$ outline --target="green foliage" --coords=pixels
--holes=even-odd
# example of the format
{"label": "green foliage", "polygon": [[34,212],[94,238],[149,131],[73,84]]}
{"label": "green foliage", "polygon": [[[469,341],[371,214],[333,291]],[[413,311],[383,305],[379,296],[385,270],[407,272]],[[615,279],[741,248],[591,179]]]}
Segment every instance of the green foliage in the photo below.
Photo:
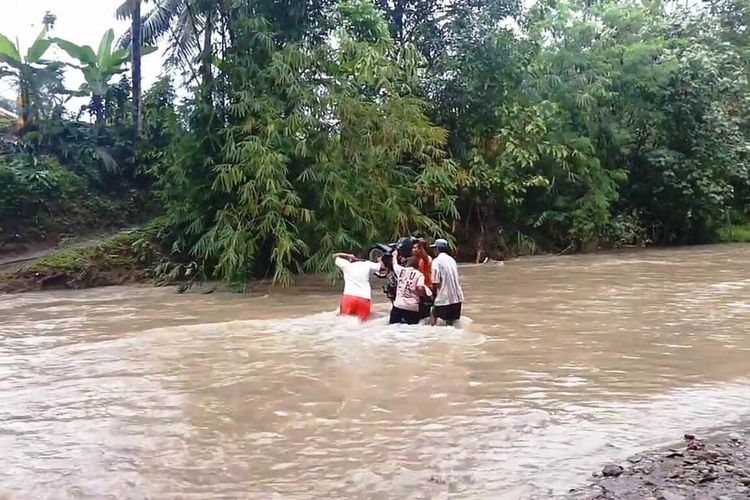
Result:
{"label": "green foliage", "polygon": [[148,164],[152,164],[161,160],[166,154],[166,150],[177,138],[183,132],[180,122],[180,117],[176,109],[176,95],[171,79],[167,77],[157,80],[151,88],[144,95],[143,141],[144,147],[144,155]]}
{"label": "green foliage", "polygon": [[[159,257],[157,274],[166,282],[219,277],[241,288],[249,277],[265,277],[287,284],[295,272],[324,270],[330,263],[330,251],[360,248],[415,231],[472,239],[472,247],[490,253],[509,246],[525,253],[630,245],[695,243],[743,237],[740,230],[723,227],[727,220],[746,220],[750,212],[750,45],[748,38],[749,0],[712,0],[687,10],[657,2],[541,0],[524,12],[518,0],[375,0],[309,0],[287,3],[268,0],[126,0],[118,11],[148,43],[164,42],[170,68],[180,67],[190,97],[179,103],[168,75],[145,93],[140,114],[138,92],[124,76],[134,34],[124,33],[116,49],[112,30],[106,32],[97,50],[58,39],[52,40],[78,62],[95,127],[76,122],[64,109],[60,65],[42,60],[50,41],[44,32],[25,55],[8,38],[0,38],[0,73],[18,81],[27,127],[19,140],[3,141],[0,173],[12,188],[1,196],[7,221],[19,205],[27,207],[25,217],[57,211],[51,199],[72,194],[70,185],[106,196],[96,210],[116,213],[116,198],[154,188],[166,212],[156,239],[171,246],[172,255]],[[151,240],[142,239],[136,248],[147,251]],[[141,3],[148,9],[139,21],[136,14]],[[134,132],[143,116],[142,133]]]}
{"label": "green foliage", "polygon": [[741,225],[728,225],[722,226],[719,230],[719,237],[721,242],[728,243],[750,243],[750,223],[746,223]]}
{"label": "green foliage", "polygon": [[436,120],[451,130],[451,151],[467,172],[462,175],[464,190],[459,202],[464,219],[479,224],[509,225],[560,248],[608,238],[617,245],[627,241],[644,241],[643,234],[660,243],[709,242],[729,209],[747,207],[749,135],[747,49],[719,41],[727,35],[706,21],[705,14],[667,13],[636,3],[602,3],[587,7],[574,2],[538,2],[522,20],[526,40],[484,23],[480,15],[473,20],[478,27],[455,41],[456,49],[446,62],[438,61],[430,90],[438,101]]}
{"label": "green foliage", "polygon": [[451,165],[443,160],[444,131],[431,125],[424,114],[424,103],[407,94],[418,64],[414,50],[397,48],[389,37],[386,24],[366,2],[345,3],[333,12],[336,29],[311,47],[295,41],[276,45],[277,29],[268,19],[246,18],[237,23],[237,46],[223,58],[229,104],[225,120],[232,124],[216,138],[217,153],[214,158],[201,153],[200,138],[189,136],[165,169],[157,173],[175,237],[175,249],[192,254],[229,282],[242,283],[252,275],[269,276],[275,281],[289,282],[291,273],[305,268],[317,271],[329,263],[329,253],[340,246],[361,247],[378,238],[388,238],[411,229],[437,230],[442,214],[451,214]]}
{"label": "green foliage", "polygon": [[76,246],[58,251],[49,256],[34,260],[25,266],[22,272],[38,272],[61,271],[76,275],[82,272],[89,266],[94,266],[100,271],[133,271],[147,267],[159,257],[159,251],[150,240],[152,234],[147,230],[131,231],[120,233],[106,239],[99,244]]}
{"label": "green foliage", "polygon": [[[748,177],[747,82],[737,47],[715,42],[722,35],[697,16],[665,12],[635,3],[606,3],[585,7],[576,3],[540,2],[519,20],[525,37],[497,25],[498,15],[518,14],[518,3],[495,1],[434,5],[418,1],[376,2],[379,13],[367,2],[341,2],[327,13],[330,22],[280,13],[261,0],[243,3],[227,18],[221,47],[213,48],[214,75],[199,86],[195,99],[181,119],[168,113],[169,132],[158,137],[176,137],[153,171],[168,212],[168,231],[175,251],[199,260],[204,268],[231,282],[242,283],[250,276],[267,276],[286,283],[294,271],[324,269],[330,250],[359,247],[418,229],[434,235],[462,218],[468,235],[487,227],[508,226],[536,249],[582,247],[598,241],[622,245],[710,240],[727,210],[746,206]],[[221,9],[221,3],[208,3],[194,13],[204,19]]]}
{"label": "green foliage", "polygon": [[[74,59],[81,64],[71,66],[80,70],[86,82],[80,87],[78,95],[91,95],[91,110],[96,119],[96,123],[102,125],[105,116],[104,101],[110,87],[110,83],[113,77],[126,71],[125,65],[129,62],[131,56],[129,50],[113,48],[114,36],[114,31],[110,29],[104,32],[96,53],[92,47],[86,45],[82,46],[60,38],[55,38],[53,42]],[[143,47],[141,54],[146,55],[157,51],[156,47]]]}
{"label": "green foliage", "polygon": [[75,273],[81,272],[90,260],[91,254],[91,248],[75,248],[63,250],[50,256],[41,258],[31,262],[25,266],[25,271],[37,272],[51,270],[57,270]]}
{"label": "green foliage", "polygon": [[4,239],[21,230],[18,223],[38,224],[46,217],[54,216],[63,200],[82,196],[85,192],[85,185],[80,178],[63,168],[54,158],[48,157],[35,158],[31,157],[19,157],[7,162],[0,158],[0,184],[3,188],[0,192],[0,238]]}
{"label": "green foliage", "polygon": [[631,215],[619,214],[612,219],[608,229],[604,232],[604,236],[614,247],[618,248],[624,246],[644,246],[652,242],[652,241],[647,229],[640,220]]}
{"label": "green foliage", "polygon": [[29,47],[25,56],[21,57],[21,49],[19,45],[13,43],[5,36],[0,33],[0,60],[14,68],[20,70],[24,65],[28,65],[40,63],[43,56],[52,43],[46,36],[47,32],[46,27],[38,36],[33,44]]}
{"label": "green foliage", "polygon": [[[153,2],[153,7],[141,18],[141,31],[143,43],[154,44],[167,37],[167,53],[169,66],[179,66],[186,70],[194,61],[195,52],[200,51],[201,41],[200,27],[204,29],[208,26],[207,14],[211,14],[218,6],[218,2],[201,2],[201,0],[161,0]],[[134,10],[135,0],[126,0],[117,8],[116,17],[120,19],[130,19]],[[120,38],[119,45],[124,48],[130,47],[132,43],[132,27]]]}
{"label": "green foliage", "polygon": [[[0,191],[0,245],[9,240],[47,241],[69,232],[99,231],[140,221],[145,214],[153,213],[153,203],[149,200],[150,176],[144,162],[148,161],[147,155],[133,141],[132,88],[126,77],[114,82],[114,76],[124,71],[130,52],[113,48],[114,33],[109,29],[96,50],[49,37],[44,29],[32,46],[24,53],[6,37],[0,37],[0,77],[11,77],[19,90],[18,103],[24,127],[17,129],[13,120],[0,124],[0,175],[3,187]],[[79,121],[80,116],[67,111],[65,104],[72,94],[62,84],[63,63],[42,59],[54,41],[80,62],[79,68],[86,77],[85,91],[92,94],[92,103],[85,108],[97,118],[97,127]],[[156,50],[148,47],[146,53]]]}
{"label": "green foliage", "polygon": [[[719,224],[735,201],[733,184],[748,185],[748,136],[742,129],[741,119],[748,114],[747,79],[737,65],[738,54],[731,48],[713,43],[715,34],[707,37],[706,28],[699,20],[687,17],[666,25],[658,25],[647,29],[665,40],[651,55],[658,67],[658,77],[662,85],[644,92],[640,83],[633,82],[627,100],[622,99],[620,104],[638,115],[624,117],[635,122],[630,145],[630,183],[624,191],[627,211],[637,211],[643,221],[653,229],[657,240],[668,243],[706,242],[712,240]],[[648,131],[648,136],[637,136],[637,131]]]}
{"label": "green foliage", "polygon": [[47,31],[45,27],[39,34],[32,45],[28,49],[25,55],[22,55],[21,47],[0,33],[0,79],[10,76],[14,79],[19,93],[18,103],[19,113],[24,127],[33,125],[39,118],[41,108],[49,104],[49,96],[45,94],[45,90],[61,88],[62,75],[60,71],[61,65],[55,62],[46,61],[42,59],[52,43],[47,36]]}
{"label": "green foliage", "polygon": [[147,193],[132,188],[115,192],[104,191],[85,176],[85,172],[75,171],[61,164],[55,156],[37,156],[25,153],[0,157],[0,184],[3,188],[0,192],[0,245],[8,241],[27,241],[48,240],[67,233],[83,233],[128,225],[139,222],[155,211]]}

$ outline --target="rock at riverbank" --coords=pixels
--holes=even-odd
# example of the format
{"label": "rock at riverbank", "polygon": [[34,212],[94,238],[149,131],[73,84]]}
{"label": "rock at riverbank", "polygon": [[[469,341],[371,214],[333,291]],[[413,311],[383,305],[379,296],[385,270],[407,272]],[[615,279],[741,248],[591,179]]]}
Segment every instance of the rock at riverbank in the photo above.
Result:
{"label": "rock at riverbank", "polygon": [[657,500],[750,499],[750,442],[747,435],[733,433],[704,440],[687,433],[681,446],[665,450],[651,451],[631,457],[624,465],[611,464],[605,467],[591,486],[577,490],[572,490],[568,498],[572,500],[635,500],[652,499]]}

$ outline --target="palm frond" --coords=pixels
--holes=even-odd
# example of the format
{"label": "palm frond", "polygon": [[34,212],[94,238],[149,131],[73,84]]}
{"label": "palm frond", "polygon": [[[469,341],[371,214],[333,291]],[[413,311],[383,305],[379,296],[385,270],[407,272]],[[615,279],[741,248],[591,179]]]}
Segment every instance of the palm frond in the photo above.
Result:
{"label": "palm frond", "polygon": [[155,43],[158,39],[168,33],[173,21],[180,13],[186,9],[186,4],[191,0],[160,0],[157,5],[144,16],[142,21],[143,29],[143,38],[145,43],[151,44]]}
{"label": "palm frond", "polygon": [[[161,38],[169,34],[174,20],[180,13],[186,9],[186,2],[191,0],[158,0],[152,9],[141,17],[142,33],[143,42],[146,44],[154,44]],[[119,39],[118,43],[121,48],[130,48],[132,36],[131,28],[128,28]]]}
{"label": "palm frond", "polygon": [[116,19],[121,20],[129,19],[133,16],[134,8],[134,4],[133,0],[124,0],[124,2],[117,8],[115,13]]}
{"label": "palm frond", "polygon": [[190,68],[193,64],[195,56],[199,52],[201,47],[200,40],[204,26],[203,20],[196,14],[191,6],[186,4],[184,9],[179,13],[179,17],[170,35],[170,42],[167,52],[167,63],[173,67]]}

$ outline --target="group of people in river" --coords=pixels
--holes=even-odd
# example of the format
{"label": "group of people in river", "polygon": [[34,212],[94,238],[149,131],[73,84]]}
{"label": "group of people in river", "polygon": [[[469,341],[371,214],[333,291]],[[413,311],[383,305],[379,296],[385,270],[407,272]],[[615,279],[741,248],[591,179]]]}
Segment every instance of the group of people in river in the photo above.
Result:
{"label": "group of people in river", "polygon": [[447,240],[440,238],[429,245],[425,239],[414,240],[409,256],[400,256],[398,249],[384,256],[377,262],[361,259],[350,253],[333,253],[333,258],[337,267],[341,269],[344,281],[344,288],[339,309],[339,315],[358,317],[362,321],[366,321],[371,314],[372,300],[371,277],[375,275],[386,278],[389,284],[384,290],[392,302],[389,323],[414,325],[423,322],[435,326],[439,321],[450,326],[460,319],[464,296],[460,283],[457,263],[450,253],[450,246]]}

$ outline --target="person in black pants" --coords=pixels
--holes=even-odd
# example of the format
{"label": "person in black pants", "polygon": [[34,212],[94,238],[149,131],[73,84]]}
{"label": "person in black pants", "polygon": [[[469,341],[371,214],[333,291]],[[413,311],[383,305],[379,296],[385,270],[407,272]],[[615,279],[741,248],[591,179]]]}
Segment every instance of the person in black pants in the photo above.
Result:
{"label": "person in black pants", "polygon": [[428,293],[425,284],[424,275],[417,269],[418,263],[418,257],[411,257],[406,261],[404,266],[398,265],[398,259],[394,256],[393,263],[393,268],[396,274],[398,281],[396,294],[390,316],[390,324],[407,324],[412,325],[417,324],[421,321],[422,317],[420,313],[420,301],[421,297]]}
{"label": "person in black pants", "polygon": [[436,249],[437,255],[432,262],[432,278],[435,294],[434,308],[430,323],[435,326],[437,319],[443,320],[447,326],[453,326],[461,317],[462,303],[465,299],[460,283],[457,264],[455,260],[449,253],[449,242],[444,239],[437,239],[431,247]]}

